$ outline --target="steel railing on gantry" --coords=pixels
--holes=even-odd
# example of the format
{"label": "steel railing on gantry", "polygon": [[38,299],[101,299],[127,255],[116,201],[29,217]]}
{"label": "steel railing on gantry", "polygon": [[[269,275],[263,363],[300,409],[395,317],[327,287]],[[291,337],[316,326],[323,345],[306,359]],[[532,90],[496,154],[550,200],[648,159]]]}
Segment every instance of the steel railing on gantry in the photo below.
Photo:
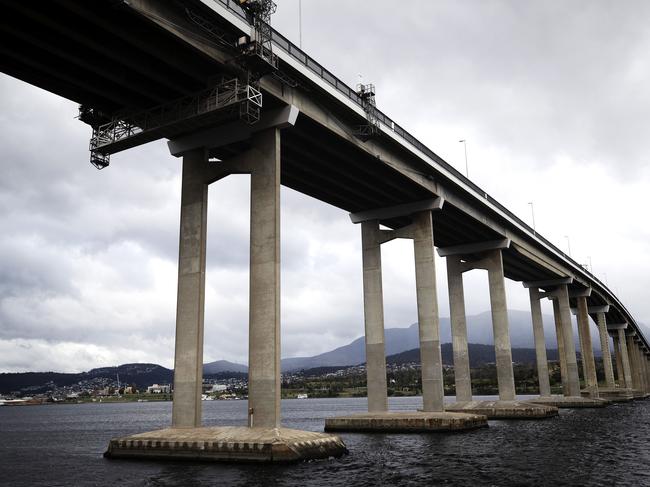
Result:
{"label": "steel railing on gantry", "polygon": [[[589,280],[596,282],[600,287],[616,300],[618,306],[631,317],[629,312],[616,297],[613,292],[594,275],[571,257],[537,232],[525,222],[456,169],[441,158],[425,145],[382,112],[378,108],[375,115],[384,127],[391,130],[418,150],[437,162],[457,178],[476,192],[483,195],[484,199],[494,206],[526,230],[531,238],[539,240],[571,264],[577,272],[581,274]],[[272,28],[272,42],[335,89],[363,109],[362,99],[355,91],[312,58],[276,30]],[[248,19],[245,12],[239,6],[236,0],[214,0],[248,23]]]}

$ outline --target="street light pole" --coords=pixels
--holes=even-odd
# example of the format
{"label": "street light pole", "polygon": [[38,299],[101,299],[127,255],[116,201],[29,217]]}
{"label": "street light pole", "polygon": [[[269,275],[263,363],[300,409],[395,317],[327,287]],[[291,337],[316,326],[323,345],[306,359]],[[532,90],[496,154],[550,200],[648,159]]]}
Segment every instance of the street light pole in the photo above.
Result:
{"label": "street light pole", "polygon": [[465,165],[466,167],[466,176],[468,179],[468,166],[467,151],[467,147],[466,140],[464,139],[460,140],[459,141],[459,142],[464,144]]}
{"label": "street light pole", "polygon": [[299,46],[302,50],[302,0],[299,0],[299,5],[298,3],[299,11]]}
{"label": "street light pole", "polygon": [[536,236],[536,228],[535,219],[534,206],[533,202],[529,202],[528,204],[530,205],[531,209],[532,218],[533,228],[534,233]]}
{"label": "street light pole", "polygon": [[567,242],[568,252],[568,253],[571,258],[571,250],[569,236],[566,235],[564,236]]}

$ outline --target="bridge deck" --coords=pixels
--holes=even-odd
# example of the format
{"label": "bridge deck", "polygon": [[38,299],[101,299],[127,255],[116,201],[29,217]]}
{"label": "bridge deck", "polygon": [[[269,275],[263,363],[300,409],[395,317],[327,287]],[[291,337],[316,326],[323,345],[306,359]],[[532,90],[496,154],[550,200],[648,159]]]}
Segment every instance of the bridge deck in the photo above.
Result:
{"label": "bridge deck", "polygon": [[[446,246],[508,237],[518,244],[504,252],[504,269],[507,277],[517,280],[542,280],[570,274],[581,284],[594,287],[588,302],[593,305],[612,303],[607,321],[628,322],[637,329],[633,316],[604,284],[576,263],[399,126],[385,114],[377,112],[383,129],[380,137],[365,144],[348,135],[349,128],[365,121],[360,99],[356,93],[277,32],[273,32],[274,43],[281,55],[281,69],[300,83],[297,88],[286,87],[270,77],[263,78],[264,110],[276,108],[290,100],[303,103],[296,126],[282,134],[282,184],[350,212],[426,199],[444,189],[446,202],[435,218],[435,245]],[[0,21],[0,70],[10,75],[74,101],[100,109],[109,115],[150,108],[206,88],[221,76],[235,73],[233,45],[245,27],[245,18],[231,0],[187,0],[181,3],[150,0],[111,1],[53,0],[36,4],[0,0],[4,15]],[[196,23],[184,8],[209,21],[223,34],[217,38]],[[407,224],[403,218],[381,222],[391,228]],[[224,149],[226,156],[239,148],[235,146]],[[312,115],[320,112],[325,122]]]}

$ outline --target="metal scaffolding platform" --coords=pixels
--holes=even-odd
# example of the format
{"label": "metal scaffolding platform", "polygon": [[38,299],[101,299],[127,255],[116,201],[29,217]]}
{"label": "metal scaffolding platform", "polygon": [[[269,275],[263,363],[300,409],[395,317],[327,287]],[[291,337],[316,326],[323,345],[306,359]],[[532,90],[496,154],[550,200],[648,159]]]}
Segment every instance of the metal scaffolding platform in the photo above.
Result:
{"label": "metal scaffolding platform", "polygon": [[249,125],[259,121],[262,104],[262,93],[251,85],[241,83],[236,77],[207,90],[137,113],[124,116],[93,128],[93,134],[90,141],[91,163],[100,170],[109,165],[111,154],[162,138],[172,138],[214,124],[237,119],[241,119]]}

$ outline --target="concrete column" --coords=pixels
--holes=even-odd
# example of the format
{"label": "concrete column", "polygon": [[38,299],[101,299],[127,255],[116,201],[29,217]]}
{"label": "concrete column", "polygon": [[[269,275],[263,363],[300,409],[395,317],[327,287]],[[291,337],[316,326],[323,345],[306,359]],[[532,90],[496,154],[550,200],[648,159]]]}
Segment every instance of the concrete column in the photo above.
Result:
{"label": "concrete column", "polygon": [[253,147],[249,153],[252,158],[250,220],[250,278],[249,341],[249,426],[273,428],[280,426],[280,395],[281,391],[280,376],[280,293],[280,131],[274,128],[260,132],[253,137]]}
{"label": "concrete column", "polygon": [[647,393],[650,393],[650,380],[648,368],[648,363],[646,354],[642,350],[641,355],[641,356],[643,367],[643,371],[646,389],[645,389]]}
{"label": "concrete column", "polygon": [[505,288],[505,283],[501,250],[494,250],[489,252],[486,258],[488,274],[491,308],[498,383],[500,400],[511,401],[515,399],[515,388],[512,361],[511,344],[509,334],[509,329]]}
{"label": "concrete column", "polygon": [[361,223],[363,272],[364,306],[366,354],[366,362],[368,405],[368,412],[381,412],[387,410],[386,362],[385,357],[383,303],[381,258],[380,242],[378,241],[379,225],[378,220],[371,220]]}
{"label": "concrete column", "polygon": [[558,356],[560,364],[561,379],[562,385],[563,395],[569,397],[568,377],[566,361],[566,355],[564,343],[564,336],[561,316],[559,302],[557,298],[552,300],[553,306],[554,318],[556,334],[556,338],[558,346]]}
{"label": "concrete column", "polygon": [[640,356],[640,350],[635,340],[633,338],[627,341],[632,350],[631,356],[634,358],[632,360],[633,364],[632,368],[633,378],[633,383],[636,376],[636,380],[637,388],[641,390],[645,390],[645,384],[643,374],[641,369]]}
{"label": "concrete column", "polygon": [[577,309],[578,329],[581,340],[581,351],[585,374],[585,385],[590,397],[595,398],[599,397],[595,362],[594,358],[592,342],[590,333],[589,322],[588,307],[586,297],[582,296],[577,298]]}
{"label": "concrete column", "polygon": [[646,393],[650,387],[650,384],[648,378],[647,362],[645,353],[641,348],[639,351],[640,362],[642,375],[645,389]]}
{"label": "concrete column", "polygon": [[631,336],[626,336],[626,342],[628,358],[630,368],[631,382],[633,389],[641,389],[641,385],[639,379],[637,363],[636,359],[634,338]]}
{"label": "concrete column", "polygon": [[633,387],[631,371],[630,366],[630,362],[628,354],[627,342],[624,328],[620,328],[616,331],[618,331],[619,347],[621,358],[623,374],[624,379],[625,387],[629,388]]}
{"label": "concrete column", "polygon": [[615,357],[616,367],[616,377],[618,386],[622,388],[626,387],[623,369],[622,360],[622,356],[620,346],[620,342],[618,336],[618,332],[614,331],[612,336],[613,344],[613,349]]}
{"label": "concrete column", "polygon": [[604,312],[599,312],[597,315],[597,321],[602,354],[604,371],[605,375],[606,387],[614,389],[615,385],[613,367],[609,344],[609,337],[606,325],[606,316]]}
{"label": "concrete column", "polygon": [[443,410],[444,391],[439,329],[439,320],[434,253],[433,225],[431,211],[424,211],[413,215],[414,231],[413,229],[418,315],[423,401],[423,411],[430,412]]}
{"label": "concrete column", "polygon": [[550,384],[545,340],[540,300],[539,288],[529,288],[529,292],[531,308],[532,321],[535,345],[540,395],[543,397],[550,396]]}
{"label": "concrete column", "polygon": [[571,318],[571,313],[567,285],[562,285],[558,287],[558,298],[559,312],[561,320],[566,362],[567,372],[568,390],[569,396],[580,396],[580,385],[578,371],[575,345],[573,337]]}
{"label": "concrete column", "polygon": [[453,354],[456,397],[457,401],[472,401],[472,393],[466,319],[464,296],[463,279],[459,256],[449,256],[446,258],[447,266],[447,276],[449,292],[450,316]]}
{"label": "concrete column", "polygon": [[189,428],[201,426],[201,409],[205,279],[207,211],[207,186],[204,179],[204,168],[207,161],[204,150],[200,149],[186,153],[183,158],[181,204],[177,304],[174,373],[174,386],[172,412],[172,428]]}

